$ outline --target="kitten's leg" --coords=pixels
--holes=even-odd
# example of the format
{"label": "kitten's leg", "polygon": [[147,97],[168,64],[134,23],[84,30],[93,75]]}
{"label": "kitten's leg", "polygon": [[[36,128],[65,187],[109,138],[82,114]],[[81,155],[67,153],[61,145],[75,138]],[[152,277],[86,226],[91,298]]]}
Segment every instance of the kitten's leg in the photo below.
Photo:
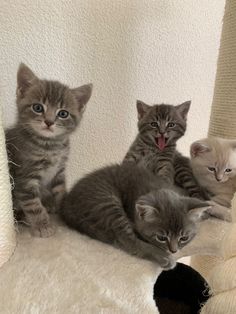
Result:
{"label": "kitten's leg", "polygon": [[186,190],[189,196],[191,197],[195,197],[200,199],[209,200],[209,196],[207,190],[199,186],[199,185],[194,177],[190,163],[190,162],[189,158],[183,156],[179,153],[176,153],[174,161],[175,177],[175,183],[179,186]]}
{"label": "kitten's leg", "polygon": [[21,182],[21,186],[22,186],[21,190],[17,189],[14,192],[14,197],[22,210],[23,210],[26,220],[30,225],[33,235],[41,237],[48,237],[52,235],[55,231],[55,229],[51,223],[50,224],[50,219],[46,209],[42,204],[40,198],[39,182],[35,180],[30,180],[26,182]]}
{"label": "kitten's leg", "polygon": [[168,184],[173,185],[174,183],[174,172],[175,174],[174,168],[171,162],[169,161],[165,161],[165,160],[163,161],[158,161],[158,168],[157,166],[154,170],[154,173],[159,176],[163,177]]}
{"label": "kitten's leg", "polygon": [[53,180],[51,185],[52,193],[55,203],[55,211],[58,211],[60,208],[61,203],[66,193],[65,180],[65,171],[63,167],[57,174]]}

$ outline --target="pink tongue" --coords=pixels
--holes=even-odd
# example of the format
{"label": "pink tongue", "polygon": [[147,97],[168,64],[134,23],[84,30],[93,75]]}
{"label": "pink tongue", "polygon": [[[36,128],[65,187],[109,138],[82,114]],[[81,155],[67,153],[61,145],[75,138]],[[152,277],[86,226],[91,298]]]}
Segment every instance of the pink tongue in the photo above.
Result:
{"label": "pink tongue", "polygon": [[165,138],[162,134],[157,140],[157,143],[160,150],[163,151],[165,147]]}

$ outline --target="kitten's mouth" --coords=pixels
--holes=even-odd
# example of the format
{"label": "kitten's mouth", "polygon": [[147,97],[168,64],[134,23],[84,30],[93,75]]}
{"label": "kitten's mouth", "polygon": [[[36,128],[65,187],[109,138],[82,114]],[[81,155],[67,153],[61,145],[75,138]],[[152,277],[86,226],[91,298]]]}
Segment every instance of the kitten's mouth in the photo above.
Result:
{"label": "kitten's mouth", "polygon": [[157,147],[162,151],[163,151],[167,144],[168,138],[166,138],[162,133],[160,137],[156,137],[155,139]]}
{"label": "kitten's mouth", "polygon": [[46,127],[44,128],[42,128],[42,130],[50,133],[53,133],[55,131],[53,129]]}

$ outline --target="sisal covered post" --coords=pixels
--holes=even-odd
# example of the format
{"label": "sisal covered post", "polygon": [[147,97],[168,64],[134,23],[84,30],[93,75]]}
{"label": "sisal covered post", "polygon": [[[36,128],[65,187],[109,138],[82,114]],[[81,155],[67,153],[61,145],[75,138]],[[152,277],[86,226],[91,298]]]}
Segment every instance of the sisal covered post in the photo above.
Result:
{"label": "sisal covered post", "polygon": [[2,122],[1,112],[0,114],[0,267],[7,261],[13,252],[15,247],[16,242],[15,235],[13,214],[11,194],[10,178],[9,176],[7,156],[6,152],[5,139]]}

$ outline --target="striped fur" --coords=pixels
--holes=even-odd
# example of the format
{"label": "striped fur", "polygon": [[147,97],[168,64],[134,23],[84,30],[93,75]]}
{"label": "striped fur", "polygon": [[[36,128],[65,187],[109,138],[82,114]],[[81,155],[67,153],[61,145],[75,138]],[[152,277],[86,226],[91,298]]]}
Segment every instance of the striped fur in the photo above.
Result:
{"label": "striped fur", "polygon": [[62,205],[60,212],[63,219],[68,225],[93,238],[112,245],[134,255],[157,262],[162,267],[166,269],[172,268],[175,264],[172,257],[172,253],[176,252],[193,239],[196,233],[196,220],[200,219],[209,206],[207,203],[194,198],[185,197],[178,194],[173,190],[166,189],[167,184],[166,181],[159,177],[154,175],[148,170],[133,163],[125,163],[127,164],[110,166],[95,171],[81,179],[77,183],[67,195]]}
{"label": "striped fur", "polygon": [[[187,114],[190,106],[190,101],[177,106],[163,104],[150,106],[140,101],[137,101],[138,119],[139,117],[138,126],[139,132],[135,140],[131,146],[124,159],[124,162],[134,162],[145,167],[154,173],[164,177],[171,184],[176,184],[183,189],[190,196],[204,199],[208,198],[207,194],[198,184],[194,177],[190,164],[189,159],[181,155],[176,149],[177,140],[185,134]],[[165,146],[162,150],[158,145],[158,140],[162,135],[165,139]],[[156,127],[151,126],[155,123]]]}
{"label": "striped fur", "polygon": [[[85,104],[89,100],[91,93],[91,85],[85,85],[76,89],[70,89],[66,86],[58,82],[43,80],[38,79],[32,71],[26,65],[21,64],[18,71],[17,78],[18,82],[17,89],[17,98],[18,118],[15,126],[6,131],[6,142],[9,160],[10,170],[14,182],[13,197],[14,208],[17,217],[20,211],[24,213],[24,221],[30,225],[34,235],[44,237],[50,236],[54,231],[54,227],[50,224],[49,213],[57,210],[65,193],[65,167],[69,151],[69,136],[76,128],[79,124]],[[40,113],[36,113],[31,107],[35,104],[43,105],[44,111]],[[66,110],[69,114],[68,118],[62,119],[57,115],[60,109]],[[45,122],[51,121],[49,127]]]}

